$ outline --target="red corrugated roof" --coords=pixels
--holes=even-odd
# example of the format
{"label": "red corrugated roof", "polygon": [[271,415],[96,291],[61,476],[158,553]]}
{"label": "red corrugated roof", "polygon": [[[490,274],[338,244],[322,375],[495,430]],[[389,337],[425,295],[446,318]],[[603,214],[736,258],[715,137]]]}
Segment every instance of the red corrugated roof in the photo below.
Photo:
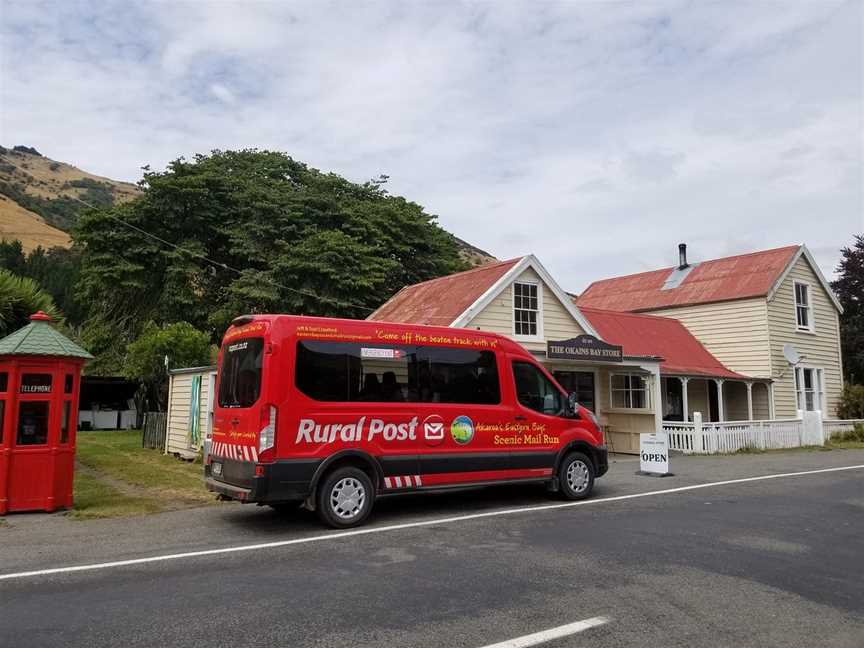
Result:
{"label": "red corrugated roof", "polygon": [[469,270],[405,287],[368,317],[369,320],[430,325],[448,326],[515,265],[522,259],[517,258],[490,264]]}
{"label": "red corrugated roof", "polygon": [[696,263],[678,287],[664,290],[663,286],[675,267],[593,282],[576,300],[579,307],[589,307],[619,311],[638,311],[766,296],[801,246],[797,245]]}
{"label": "red corrugated roof", "polygon": [[699,342],[682,323],[671,318],[587,308],[580,305],[579,308],[604,340],[613,344],[622,345],[624,356],[658,356],[662,358],[661,373],[667,374],[742,379],[746,377],[728,369]]}

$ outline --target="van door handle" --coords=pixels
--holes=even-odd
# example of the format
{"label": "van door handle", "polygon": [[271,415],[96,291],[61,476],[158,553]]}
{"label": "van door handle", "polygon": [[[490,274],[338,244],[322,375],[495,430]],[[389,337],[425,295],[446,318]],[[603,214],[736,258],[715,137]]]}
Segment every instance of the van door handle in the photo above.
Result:
{"label": "van door handle", "polygon": [[514,417],[516,421],[523,421],[527,420],[526,416],[518,415]]}

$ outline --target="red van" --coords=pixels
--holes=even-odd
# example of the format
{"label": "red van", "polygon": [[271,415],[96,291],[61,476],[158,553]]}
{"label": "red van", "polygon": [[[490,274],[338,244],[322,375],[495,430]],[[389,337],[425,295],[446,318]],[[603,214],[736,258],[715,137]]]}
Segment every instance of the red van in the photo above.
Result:
{"label": "red van", "polygon": [[522,346],[504,336],[472,330],[283,315],[252,315],[236,318],[225,334],[219,356],[217,399],[210,451],[204,463],[207,489],[232,499],[283,508],[303,502],[332,527],[345,528],[365,521],[377,496],[514,482],[543,482],[570,500],[588,497],[595,479],[607,471],[607,450],[594,413],[575,402]]}

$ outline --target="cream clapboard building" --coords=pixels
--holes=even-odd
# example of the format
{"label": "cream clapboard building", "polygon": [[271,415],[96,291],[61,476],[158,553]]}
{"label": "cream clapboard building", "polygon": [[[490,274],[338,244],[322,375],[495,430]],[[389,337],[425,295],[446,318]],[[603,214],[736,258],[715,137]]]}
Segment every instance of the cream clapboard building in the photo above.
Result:
{"label": "cream clapboard building", "polygon": [[[566,390],[576,392],[579,401],[598,415],[614,452],[638,452],[639,433],[659,430],[663,420],[690,420],[693,411],[710,412],[712,401],[717,417],[727,412],[739,418],[768,417],[770,408],[770,380],[734,372],[719,361],[676,319],[579,307],[549,274],[536,257],[529,255],[405,287],[370,316],[369,320],[481,329],[504,334],[519,342],[549,369]],[[729,388],[734,383],[741,389]]]}
{"label": "cream clapboard building", "polygon": [[827,416],[834,417],[843,385],[839,319],[842,308],[810,252],[803,244],[690,264],[686,260],[686,245],[679,247],[679,266],[592,283],[576,301],[579,306],[658,315],[679,320],[717,358],[732,370],[753,377],[770,380],[770,418],[794,418],[803,410],[821,410]]}

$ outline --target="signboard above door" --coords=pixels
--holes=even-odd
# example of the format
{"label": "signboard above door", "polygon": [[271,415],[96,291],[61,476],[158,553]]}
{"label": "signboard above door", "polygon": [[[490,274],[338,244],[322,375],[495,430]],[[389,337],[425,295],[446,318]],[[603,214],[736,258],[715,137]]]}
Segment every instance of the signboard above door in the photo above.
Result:
{"label": "signboard above door", "polygon": [[568,340],[560,341],[547,341],[547,358],[556,359],[584,360],[606,362],[623,362],[623,356],[622,347],[618,345],[611,345],[591,335],[585,334]]}

